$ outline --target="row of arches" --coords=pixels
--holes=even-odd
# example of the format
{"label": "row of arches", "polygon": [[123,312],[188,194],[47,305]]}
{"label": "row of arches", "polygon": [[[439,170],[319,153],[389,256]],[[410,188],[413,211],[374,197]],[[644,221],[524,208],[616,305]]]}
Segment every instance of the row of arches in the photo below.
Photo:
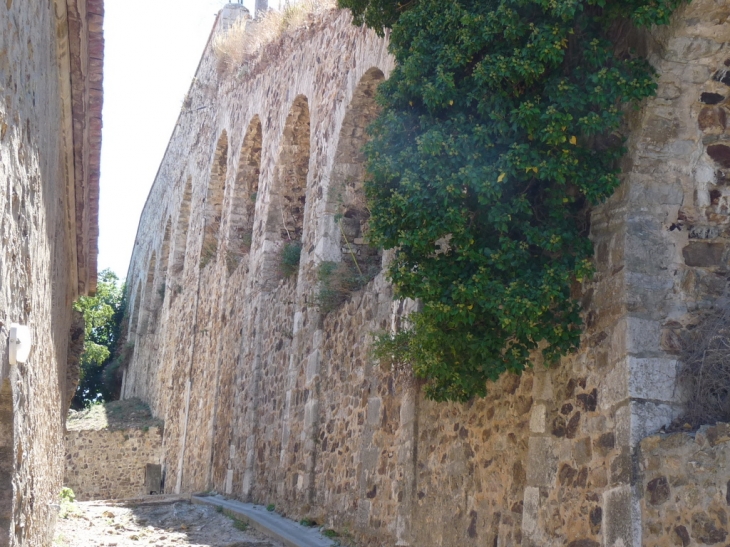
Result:
{"label": "row of arches", "polygon": [[[249,253],[255,239],[261,237],[273,243],[272,248],[279,248],[286,243],[301,244],[304,232],[304,220],[311,148],[310,110],[307,98],[301,94],[293,101],[283,129],[282,141],[268,191],[269,202],[265,219],[255,219],[256,204],[260,197],[261,162],[263,131],[261,120],[257,115],[250,122],[243,138],[231,194],[226,234],[222,233],[223,211],[229,159],[229,137],[224,129],[215,146],[204,205],[203,236],[198,267],[202,269],[219,259],[223,251],[228,276],[232,274]],[[362,148],[367,141],[367,127],[379,112],[374,96],[378,85],[384,78],[382,71],[372,67],[362,78],[354,93],[341,127],[334,163],[325,197],[325,212],[329,226],[324,231],[328,249],[328,259],[338,263],[351,256],[359,268],[372,272],[380,268],[380,253],[368,245],[365,237],[370,216],[363,189],[365,166]],[[171,219],[166,222],[163,242],[158,252],[152,251],[148,260],[146,276],[138,282],[133,294],[130,331],[144,334],[154,328],[163,296],[156,293],[170,291],[170,303],[181,289],[191,219],[192,197],[192,180],[188,177],[184,187],[177,220],[173,231]],[[159,279],[161,290],[155,289],[155,279]],[[156,273],[158,253],[161,271]]]}

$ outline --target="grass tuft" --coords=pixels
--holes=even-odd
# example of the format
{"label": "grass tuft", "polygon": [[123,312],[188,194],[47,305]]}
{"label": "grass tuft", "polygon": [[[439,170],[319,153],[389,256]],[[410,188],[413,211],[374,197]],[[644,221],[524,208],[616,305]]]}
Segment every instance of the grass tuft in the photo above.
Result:
{"label": "grass tuft", "polygon": [[229,29],[215,37],[213,41],[213,49],[219,64],[219,69],[221,73],[229,72],[241,77],[248,74],[250,64],[255,61],[264,47],[280,38],[285,34],[291,32],[306,25],[312,16],[336,8],[336,0],[304,0],[294,4],[288,5],[282,10],[270,10],[253,19],[242,17],[232,25]]}

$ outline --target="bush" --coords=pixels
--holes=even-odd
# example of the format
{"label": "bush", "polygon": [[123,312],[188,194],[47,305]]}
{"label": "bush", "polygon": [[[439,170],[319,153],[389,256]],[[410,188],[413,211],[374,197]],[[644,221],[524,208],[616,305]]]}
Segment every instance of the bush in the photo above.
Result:
{"label": "bush", "polygon": [[726,297],[718,300],[715,307],[693,328],[683,334],[681,348],[681,364],[677,376],[677,386],[684,403],[684,413],[673,425],[673,429],[685,428],[687,423],[692,430],[702,425],[720,422],[730,422],[730,300]]}
{"label": "bush", "polygon": [[[416,375],[426,380],[426,394],[436,400],[463,400],[486,394],[486,383],[506,371],[520,372],[529,365],[532,352],[540,349],[547,365],[578,347],[582,330],[579,300],[571,289],[591,277],[593,250],[588,234],[589,209],[607,198],[619,184],[618,160],[624,152],[620,131],[626,106],[637,104],[656,91],[654,73],[646,61],[611,43],[610,32],[624,18],[638,25],[665,24],[680,0],[555,0],[475,0],[443,1],[340,0],[340,6],[352,8],[357,19],[380,30],[392,25],[390,49],[398,63],[390,78],[377,90],[382,111],[370,129],[372,138],[365,148],[370,176],[365,183],[371,215],[369,239],[376,245],[395,250],[388,273],[398,296],[421,300],[423,307],[409,318],[410,326],[391,347],[412,364]],[[437,242],[448,240],[446,250]]]}
{"label": "bush", "polygon": [[282,276],[286,278],[291,276],[298,272],[302,247],[301,243],[297,241],[289,241],[284,243],[281,250],[279,264],[279,268]]}

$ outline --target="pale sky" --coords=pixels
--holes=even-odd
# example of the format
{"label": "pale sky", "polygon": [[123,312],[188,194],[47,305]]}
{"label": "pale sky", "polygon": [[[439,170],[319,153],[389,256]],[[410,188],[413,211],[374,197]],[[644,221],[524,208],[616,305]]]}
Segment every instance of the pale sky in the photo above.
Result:
{"label": "pale sky", "polygon": [[[126,276],[140,214],[175,124],[185,95],[189,87],[214,21],[215,15],[227,2],[223,0],[105,0],[105,39],[103,129],[102,138],[101,167],[100,226],[98,269],[111,268],[121,279]],[[245,0],[245,5],[252,13],[254,0]]]}

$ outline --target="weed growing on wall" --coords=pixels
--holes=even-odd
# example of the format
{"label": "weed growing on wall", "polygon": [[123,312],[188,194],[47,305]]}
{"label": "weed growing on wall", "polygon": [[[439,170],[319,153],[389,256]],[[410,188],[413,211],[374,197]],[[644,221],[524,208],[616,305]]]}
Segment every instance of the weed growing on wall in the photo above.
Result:
{"label": "weed growing on wall", "polygon": [[209,263],[215,259],[217,251],[217,239],[212,242],[204,242],[201,251],[199,266],[200,269],[204,269]]}
{"label": "weed growing on wall", "polygon": [[219,60],[219,71],[234,70],[238,77],[246,76],[249,72],[245,61],[254,61],[257,56],[266,45],[279,39],[285,34],[293,31],[304,26],[312,15],[335,8],[335,0],[303,0],[293,3],[287,3],[282,10],[269,10],[260,14],[254,20],[242,18],[238,19],[229,29],[213,38],[213,50]]}
{"label": "weed growing on wall", "polygon": [[730,421],[730,299],[726,296],[717,300],[713,309],[707,311],[699,323],[683,334],[681,348],[681,365],[678,371],[676,385],[684,404],[684,413],[672,425],[673,429],[695,429],[701,425]]}
{"label": "weed growing on wall", "polygon": [[302,247],[301,243],[297,241],[286,241],[282,247],[279,260],[279,269],[283,277],[290,277],[298,271]]}
{"label": "weed growing on wall", "polygon": [[[378,89],[382,112],[371,128],[372,139],[365,149],[370,175],[365,186],[371,209],[370,238],[373,244],[396,250],[388,272],[399,296],[422,300],[422,310],[410,316],[408,330],[380,341],[412,365],[416,376],[426,379],[426,395],[437,400],[463,400],[486,394],[486,383],[506,371],[521,372],[529,363],[530,353],[540,348],[548,365],[578,347],[582,328],[580,305],[570,287],[591,277],[593,251],[587,224],[589,208],[609,197],[620,182],[617,161],[624,152],[620,130],[624,109],[652,95],[657,87],[651,66],[629,50],[617,51],[609,36],[611,27],[624,18],[639,26],[664,25],[681,0],[460,0],[449,2],[434,0],[340,0],[340,6],[353,9],[356,24],[363,21],[380,32],[392,26],[390,49],[398,62],[395,71]],[[448,240],[446,248],[436,242]]]}
{"label": "weed growing on wall", "polygon": [[316,301],[322,313],[326,314],[342,305],[351,294],[363,288],[380,270],[376,267],[363,270],[353,258],[346,256],[342,262],[325,261],[319,265],[317,273],[319,285]]}

